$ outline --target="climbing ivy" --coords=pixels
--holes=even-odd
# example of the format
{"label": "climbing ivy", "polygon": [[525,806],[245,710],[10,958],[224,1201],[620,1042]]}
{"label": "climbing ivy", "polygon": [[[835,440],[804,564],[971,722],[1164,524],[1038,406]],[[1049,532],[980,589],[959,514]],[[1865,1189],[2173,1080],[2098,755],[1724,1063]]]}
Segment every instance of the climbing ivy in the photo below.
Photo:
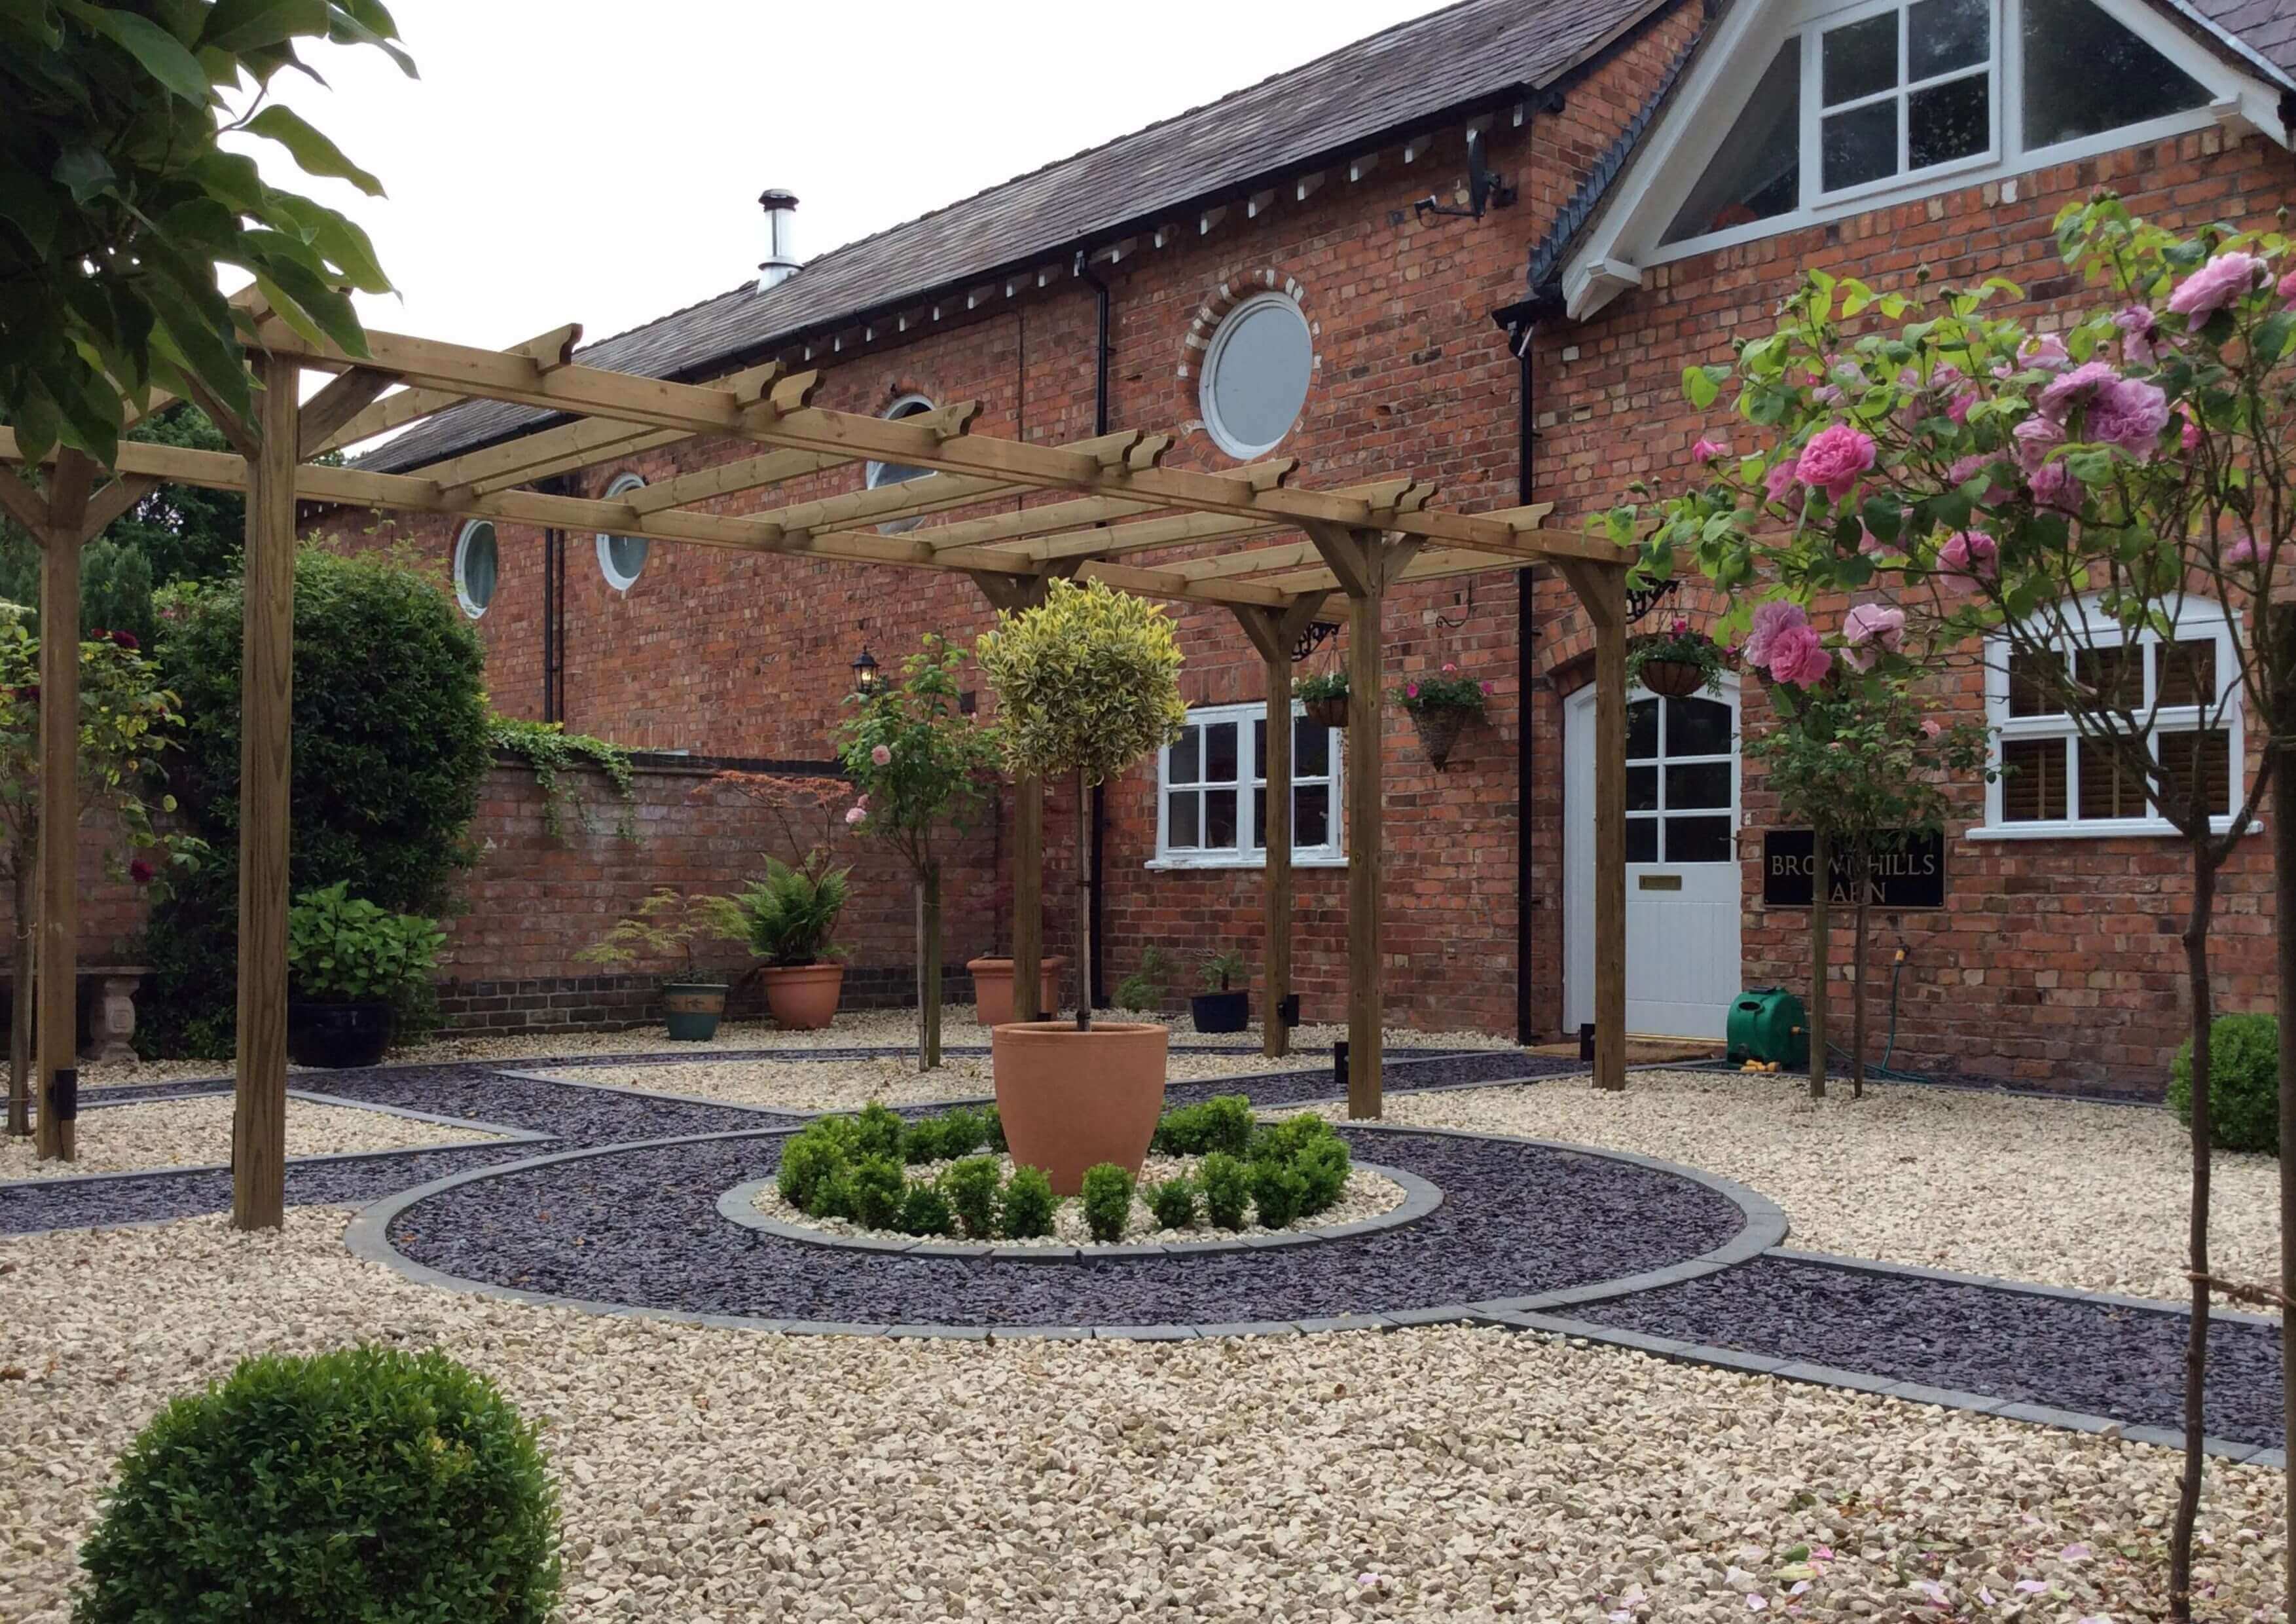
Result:
{"label": "climbing ivy", "polygon": [[568,733],[562,724],[536,722],[496,715],[490,718],[490,742],[496,753],[516,758],[530,768],[544,796],[545,831],[554,840],[563,834],[563,809],[570,806],[586,833],[594,827],[589,808],[560,782],[558,775],[568,767],[588,767],[602,772],[613,785],[624,808],[616,826],[617,838],[635,841],[637,833],[631,808],[635,805],[634,771],[628,750],[591,735]]}

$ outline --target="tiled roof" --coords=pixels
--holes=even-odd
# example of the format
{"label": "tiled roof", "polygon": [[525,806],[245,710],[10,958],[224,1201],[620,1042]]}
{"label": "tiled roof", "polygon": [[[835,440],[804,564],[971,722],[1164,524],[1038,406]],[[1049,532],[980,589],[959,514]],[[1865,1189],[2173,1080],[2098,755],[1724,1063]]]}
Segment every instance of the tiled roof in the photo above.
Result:
{"label": "tiled roof", "polygon": [[2185,0],[2190,10],[2259,53],[2291,78],[2296,78],[2296,0]]}
{"label": "tiled roof", "polygon": [[[1368,143],[1459,108],[1551,83],[1669,0],[1468,0],[1348,45],[1310,63],[820,257],[769,291],[749,284],[578,351],[584,364],[657,376],[694,376],[795,336],[1086,243],[1151,216]],[[365,468],[404,470],[542,424],[546,414],[496,402],[472,402],[436,414],[360,460]]]}

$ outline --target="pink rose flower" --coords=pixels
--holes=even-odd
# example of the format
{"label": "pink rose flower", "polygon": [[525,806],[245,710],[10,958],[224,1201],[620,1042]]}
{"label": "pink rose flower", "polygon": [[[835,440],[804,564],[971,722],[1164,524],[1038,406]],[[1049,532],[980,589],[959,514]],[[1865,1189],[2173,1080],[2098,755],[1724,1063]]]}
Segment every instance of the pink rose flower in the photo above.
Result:
{"label": "pink rose flower", "polygon": [[2061,374],[2042,389],[2035,406],[2042,415],[2059,424],[2064,423],[2074,408],[2088,405],[2103,390],[2120,379],[2116,368],[2105,362],[2092,361]]}
{"label": "pink rose flower", "polygon": [[2296,270],[2292,270],[2282,276],[2276,286],[2276,293],[2288,306],[2296,307]]}
{"label": "pink rose flower", "polygon": [[1784,502],[1794,484],[1795,475],[1794,464],[1789,461],[1782,461],[1769,469],[1764,477],[1764,484],[1769,498],[1775,502]]}
{"label": "pink rose flower", "polygon": [[1934,718],[1925,718],[1921,724],[1922,731],[1926,737],[1932,739],[1939,737],[1943,731],[1943,725]]}
{"label": "pink rose flower", "polygon": [[2030,474],[2043,464],[2051,450],[2065,442],[2065,432],[2061,423],[2037,414],[2019,422],[2013,431],[2017,461]]}
{"label": "pink rose flower", "polygon": [[1844,639],[1851,645],[1875,644],[1887,652],[1895,652],[1900,651],[1907,616],[1903,609],[1867,602],[1851,607],[1844,619]]}
{"label": "pink rose flower", "polygon": [[870,758],[873,765],[882,767],[889,766],[892,759],[892,752],[890,747],[882,743],[873,748]]}
{"label": "pink rose flower", "polygon": [[2252,533],[2243,529],[2235,539],[2222,551],[2220,562],[2226,565],[2255,564],[2262,558],[2262,550]]}
{"label": "pink rose flower", "polygon": [[844,821],[848,826],[857,825],[865,819],[866,812],[865,808],[857,805],[849,808],[844,816]]}
{"label": "pink rose flower", "polygon": [[2122,352],[2125,362],[2133,366],[2151,367],[2158,365],[2162,349],[2156,316],[2149,307],[2136,303],[2125,308],[2113,318],[2122,333]]}
{"label": "pink rose flower", "polygon": [[1440,668],[1443,674],[1453,674],[1456,672],[1457,668],[1455,663],[1445,662]]}
{"label": "pink rose flower", "polygon": [[128,874],[133,882],[139,885],[150,884],[155,876],[155,871],[152,864],[141,858],[132,860],[128,866]]}
{"label": "pink rose flower", "polygon": [[2084,430],[2087,439],[2117,447],[2137,462],[2149,462],[2155,453],[2170,415],[2165,393],[2153,383],[2123,378],[2106,387],[2089,408],[2084,419]]}
{"label": "pink rose flower", "polygon": [[2017,359],[2022,368],[2060,371],[2071,365],[2071,357],[2062,339],[2054,333],[2028,339],[2019,350]]}
{"label": "pink rose flower", "polygon": [[1406,693],[1407,698],[1415,698],[1419,696],[1420,689],[1417,684],[1414,683],[1406,685]]}
{"label": "pink rose flower", "polygon": [[2259,273],[2267,269],[2264,261],[2254,255],[2236,250],[2216,255],[2177,287],[2169,302],[2169,311],[2201,321],[2252,290]]}
{"label": "pink rose flower", "polygon": [[2045,463],[2031,472],[2029,481],[2034,500],[2038,505],[2071,515],[2079,514],[2084,498],[2085,488],[2069,466],[2062,461]]}
{"label": "pink rose flower", "polygon": [[865,792],[857,797],[856,804],[857,808],[865,812],[870,805],[870,795]]}
{"label": "pink rose flower", "polygon": [[1964,595],[1972,595],[1981,590],[1981,583],[1994,579],[1998,574],[1998,545],[1993,537],[1982,531],[1964,530],[1953,533],[1939,547],[1937,562],[1941,585]]}
{"label": "pink rose flower", "polygon": [[1825,490],[1837,499],[1848,495],[1860,475],[1874,466],[1876,447],[1871,437],[1846,425],[1836,424],[1821,431],[1804,447],[1796,465],[1793,477],[1803,485]]}
{"label": "pink rose flower", "polygon": [[1694,461],[1708,462],[1730,455],[1730,448],[1727,442],[1702,435],[1694,444],[1691,451]]}
{"label": "pink rose flower", "polygon": [[1947,403],[1946,414],[1949,421],[1958,425],[1965,425],[1971,410],[1981,397],[1974,390],[1964,390],[1955,394]]}
{"label": "pink rose flower", "polygon": [[1480,685],[1481,692],[1486,695],[1492,695],[1495,692],[1494,684],[1488,680],[1485,680]]}
{"label": "pink rose flower", "polygon": [[[1948,481],[1956,488],[1988,472],[1998,458],[1982,454],[1972,454],[1956,460],[1948,470]],[[1991,504],[2006,500],[2013,493],[1995,478],[1979,499]]]}
{"label": "pink rose flower", "polygon": [[2183,419],[2180,424],[2180,444],[2184,451],[2189,453],[2199,448],[2202,439],[2202,433],[2197,424],[2190,419]]}
{"label": "pink rose flower", "polygon": [[1769,673],[1775,680],[1800,686],[1810,686],[1824,679],[1833,668],[1833,659],[1816,630],[1806,623],[1783,630],[1773,640],[1770,651]]}
{"label": "pink rose flower", "polygon": [[1749,634],[1743,647],[1744,662],[1758,668],[1767,668],[1777,637],[1784,632],[1809,624],[1805,611],[1799,605],[1784,600],[1774,600],[1762,604],[1754,611]]}

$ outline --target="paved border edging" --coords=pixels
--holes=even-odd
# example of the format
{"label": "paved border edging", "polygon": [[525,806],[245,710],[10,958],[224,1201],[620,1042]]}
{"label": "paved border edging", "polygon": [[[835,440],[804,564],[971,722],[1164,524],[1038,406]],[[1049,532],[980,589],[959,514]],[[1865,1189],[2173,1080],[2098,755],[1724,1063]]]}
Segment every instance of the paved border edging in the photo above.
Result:
{"label": "paved border edging", "polygon": [[[2146,1298],[1987,1275],[1782,1247],[1772,1248],[1770,1255],[1784,1260],[1882,1276],[1920,1279],[2020,1294],[2093,1304],[2161,1315],[2190,1316],[2190,1306],[2175,1300]],[[2214,1321],[2277,1330],[2283,1323],[2279,1316],[2211,1305],[2209,1318]]]}
{"label": "paved border edging", "polygon": [[1273,1250],[1353,1238],[1408,1225],[1438,1210],[1444,1198],[1439,1188],[1420,1176],[1382,1164],[1357,1161],[1352,1166],[1386,1177],[1402,1187],[1405,1200],[1395,1208],[1371,1218],[1307,1230],[1177,1243],[1093,1243],[1080,1246],[946,1243],[914,1238],[906,1242],[839,1234],[770,1218],[755,1205],[757,1195],[775,1183],[770,1176],[738,1184],[719,1195],[718,1213],[734,1224],[795,1243],[821,1248],[997,1263],[1082,1263]]}

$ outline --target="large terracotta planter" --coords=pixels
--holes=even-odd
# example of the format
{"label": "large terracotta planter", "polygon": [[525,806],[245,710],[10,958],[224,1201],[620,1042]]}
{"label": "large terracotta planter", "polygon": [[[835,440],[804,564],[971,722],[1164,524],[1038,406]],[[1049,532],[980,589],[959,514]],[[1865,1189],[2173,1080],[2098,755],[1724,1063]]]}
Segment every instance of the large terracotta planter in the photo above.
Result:
{"label": "large terracotta planter", "polygon": [[[974,980],[977,1023],[992,1028],[1013,1021],[1013,962],[1011,958],[984,957],[969,961],[967,966]],[[1040,1007],[1048,1013],[1060,1008],[1060,978],[1066,959],[1060,955],[1040,958],[1041,987]]]}
{"label": "large terracotta planter", "polygon": [[1116,1163],[1137,1176],[1163,1108],[1168,1028],[1151,1023],[1096,1022],[1089,1031],[1078,1031],[1071,1021],[1000,1024],[992,1030],[992,1063],[1000,1122],[1014,1161],[1043,1169],[1057,1195],[1077,1195],[1086,1169],[1104,1162]]}
{"label": "large terracotta planter", "polygon": [[802,965],[762,967],[759,972],[769,1013],[782,1028],[794,1029],[818,1029],[830,1026],[840,1003],[844,965],[832,962]]}

